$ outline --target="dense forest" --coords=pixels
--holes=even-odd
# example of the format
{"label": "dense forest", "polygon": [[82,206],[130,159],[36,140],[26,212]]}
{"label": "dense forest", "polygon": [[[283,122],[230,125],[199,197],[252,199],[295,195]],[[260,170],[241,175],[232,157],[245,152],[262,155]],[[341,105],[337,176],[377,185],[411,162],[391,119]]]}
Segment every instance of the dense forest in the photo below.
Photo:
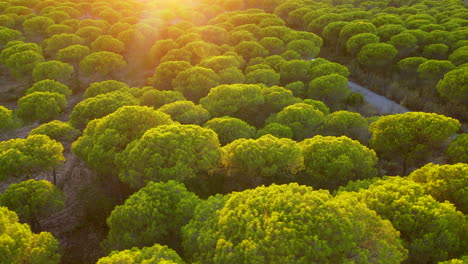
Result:
{"label": "dense forest", "polygon": [[[373,263],[468,264],[468,7],[462,0],[97,0],[0,0],[0,264],[89,264],[246,264]],[[368,94],[387,100],[396,108],[384,108],[381,102],[372,100]]]}

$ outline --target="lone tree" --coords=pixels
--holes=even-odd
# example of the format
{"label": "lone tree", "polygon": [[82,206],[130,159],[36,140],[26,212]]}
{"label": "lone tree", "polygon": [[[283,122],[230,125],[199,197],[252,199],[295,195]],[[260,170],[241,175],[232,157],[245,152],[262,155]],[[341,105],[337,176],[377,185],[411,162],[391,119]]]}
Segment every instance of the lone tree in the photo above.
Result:
{"label": "lone tree", "polygon": [[222,166],[226,169],[228,177],[232,177],[235,182],[241,182],[240,188],[260,186],[262,184],[267,184],[275,182],[288,182],[294,180],[297,173],[304,168],[304,160],[299,147],[293,140],[285,138],[277,138],[271,135],[266,135],[256,139],[239,139],[227,145],[222,148]]}
{"label": "lone tree", "polygon": [[114,53],[106,51],[99,52],[95,52],[83,58],[83,59],[80,63],[80,69],[84,76],[90,77],[93,81],[94,80],[109,76],[112,77],[119,71],[126,67],[127,63],[121,55]]}
{"label": "lone tree", "polygon": [[201,201],[195,194],[188,191],[183,184],[173,181],[169,181],[164,183],[158,183],[150,182],[144,187],[129,197],[122,205],[115,207],[107,219],[107,223],[109,227],[109,232],[106,239],[103,244],[106,251],[121,250],[136,247],[152,246],[156,243],[174,245],[180,244],[180,230],[182,226],[186,225],[193,216],[195,208]]}
{"label": "lone tree", "polygon": [[363,204],[352,198],[334,198],[326,190],[313,191],[311,187],[301,186],[295,183],[285,185],[274,185],[232,193],[226,196],[213,196],[196,207],[194,218],[183,229],[183,245],[189,261],[209,264],[224,263],[344,263],[356,261],[367,263],[375,261],[383,263],[399,263],[405,259],[406,251],[402,245],[397,232],[389,222],[383,220]]}
{"label": "lone tree", "polygon": [[37,181],[32,179],[18,183],[10,185],[7,190],[0,195],[0,204],[7,207],[11,210],[17,213],[21,221],[29,223],[33,230],[40,230],[40,226],[39,219],[42,218],[47,217],[56,212],[63,209],[65,200],[64,194],[53,184],[45,180]]}
{"label": "lone tree", "polygon": [[58,242],[50,232],[42,232],[38,234],[33,234],[28,225],[19,223],[18,216],[13,212],[4,207],[0,207],[0,235],[2,238],[2,242],[0,246],[0,263],[27,263],[50,264],[58,264],[60,261],[59,246]]}
{"label": "lone tree", "polygon": [[0,180],[4,180],[7,176],[18,177],[25,175],[28,176],[41,171],[52,171],[54,168],[65,160],[63,153],[63,145],[55,141],[44,135],[32,135],[24,139],[13,139],[6,141],[0,142]]}
{"label": "lone tree", "polygon": [[74,71],[74,67],[68,64],[58,61],[46,61],[48,62],[43,62],[36,65],[33,70],[32,74],[35,82],[37,82],[48,79],[55,80],[60,82],[65,83],[70,80]]}
{"label": "lone tree", "polygon": [[330,137],[316,136],[310,139],[307,139],[299,143],[304,159],[305,169],[304,181],[309,185],[319,188],[335,189],[351,180],[371,178],[377,176],[377,172],[376,165],[378,160],[374,151],[367,148],[356,141],[344,136],[340,137]]}
{"label": "lone tree", "polygon": [[449,137],[457,132],[461,126],[458,120],[448,117],[431,113],[417,112],[407,112],[409,113],[390,115],[381,117],[370,125],[369,129],[372,135],[370,141],[370,145],[381,157],[389,160],[402,161],[402,174],[407,175],[408,167],[419,162],[423,162],[427,156],[431,154],[435,147],[440,146]]}
{"label": "lone tree", "polygon": [[66,97],[62,94],[54,92],[34,92],[23,97],[18,100],[18,107],[16,111],[17,115],[24,120],[30,121],[33,120],[48,121],[60,115],[63,111],[67,104]]}
{"label": "lone tree", "polygon": [[243,120],[236,118],[226,116],[219,118],[214,118],[206,122],[203,126],[212,130],[215,131],[218,136],[219,140],[222,145],[225,145],[235,140],[242,138],[254,138],[256,131],[255,127],[251,126]]}
{"label": "lone tree", "polygon": [[216,134],[214,131],[194,125],[164,125],[149,130],[139,139],[129,144],[125,150],[121,154],[117,156],[117,165],[120,170],[119,177],[121,181],[127,183],[133,188],[137,189],[143,187],[150,181],[157,181],[178,180],[183,182],[187,182],[196,178],[204,178],[211,173],[218,166],[220,158],[220,145]]}

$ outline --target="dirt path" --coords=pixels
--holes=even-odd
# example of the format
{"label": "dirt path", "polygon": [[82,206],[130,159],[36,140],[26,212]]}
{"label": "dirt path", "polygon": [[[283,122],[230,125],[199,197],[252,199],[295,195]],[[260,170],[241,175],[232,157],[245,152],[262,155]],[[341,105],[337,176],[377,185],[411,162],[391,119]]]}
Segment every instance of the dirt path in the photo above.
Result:
{"label": "dirt path", "polygon": [[372,91],[354,82],[348,81],[348,86],[353,92],[357,92],[361,93],[364,97],[366,102],[373,106],[382,114],[393,114],[409,112],[410,110],[391,100]]}

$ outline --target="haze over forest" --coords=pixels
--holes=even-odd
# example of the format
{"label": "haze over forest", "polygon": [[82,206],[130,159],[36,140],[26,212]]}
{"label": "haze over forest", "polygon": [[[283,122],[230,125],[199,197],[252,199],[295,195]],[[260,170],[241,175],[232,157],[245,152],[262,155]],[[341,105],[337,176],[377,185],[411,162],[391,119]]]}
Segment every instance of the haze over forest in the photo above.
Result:
{"label": "haze over forest", "polygon": [[275,264],[346,263],[463,264],[468,262],[468,8],[462,0],[121,0],[0,0],[0,264]]}

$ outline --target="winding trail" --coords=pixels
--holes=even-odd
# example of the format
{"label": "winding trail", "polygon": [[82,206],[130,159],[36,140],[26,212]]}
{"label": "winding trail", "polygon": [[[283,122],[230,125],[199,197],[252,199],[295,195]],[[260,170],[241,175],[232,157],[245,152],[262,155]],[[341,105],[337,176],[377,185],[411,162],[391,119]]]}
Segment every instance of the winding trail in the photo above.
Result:
{"label": "winding trail", "polygon": [[410,110],[391,100],[372,91],[354,82],[350,81],[349,80],[348,85],[351,91],[361,93],[364,97],[366,102],[375,107],[380,113],[385,114],[395,114],[409,112]]}

